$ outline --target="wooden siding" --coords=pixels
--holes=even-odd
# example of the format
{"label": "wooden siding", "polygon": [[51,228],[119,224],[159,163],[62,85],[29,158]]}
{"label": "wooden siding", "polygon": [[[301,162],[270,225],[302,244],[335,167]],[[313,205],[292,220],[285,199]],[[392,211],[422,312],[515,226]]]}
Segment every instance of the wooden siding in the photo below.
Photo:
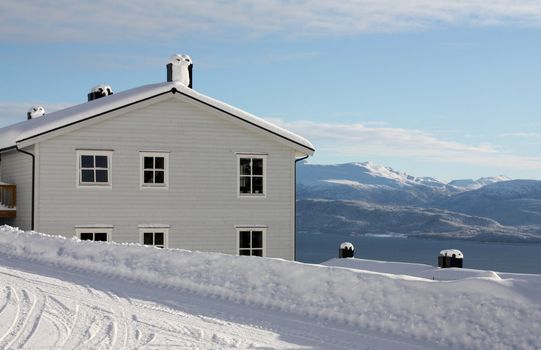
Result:
{"label": "wooden siding", "polygon": [[[16,208],[17,212],[15,218],[5,219],[1,219],[0,224],[4,223],[25,230],[31,230],[31,217],[32,207],[31,203],[32,195],[32,159],[29,155],[13,150],[1,154],[1,160],[0,164],[2,177],[1,180],[6,183],[15,184],[17,188]],[[33,147],[29,147],[23,150],[33,153]]]}
{"label": "wooden siding", "polygon": [[[114,226],[112,240],[118,242],[139,242],[139,224],[169,224],[169,247],[237,254],[237,225],[267,225],[267,256],[293,259],[294,231],[293,201],[294,193],[294,150],[260,132],[243,126],[173,96],[169,99],[53,138],[40,143],[39,231],[73,236],[77,225],[110,224]],[[77,188],[76,149],[112,150],[112,188]],[[237,152],[267,153],[267,198],[237,198]],[[140,189],[140,151],[169,151],[169,189]]]}

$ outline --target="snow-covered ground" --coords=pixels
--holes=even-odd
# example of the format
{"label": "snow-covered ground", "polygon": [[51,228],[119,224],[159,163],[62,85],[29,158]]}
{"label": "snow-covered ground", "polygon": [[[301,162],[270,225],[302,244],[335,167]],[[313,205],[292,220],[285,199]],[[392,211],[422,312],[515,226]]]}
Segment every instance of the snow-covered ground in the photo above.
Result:
{"label": "snow-covered ground", "polygon": [[453,273],[436,269],[427,275],[428,265],[373,262],[351,259],[328,261],[329,265],[346,264],[347,267],[312,265],[279,260],[177,250],[164,250],[136,245],[91,242],[19,231],[3,225],[0,229],[0,349],[89,349],[178,348],[227,349],[231,348],[282,349],[541,349],[541,276],[505,274],[468,270]]}

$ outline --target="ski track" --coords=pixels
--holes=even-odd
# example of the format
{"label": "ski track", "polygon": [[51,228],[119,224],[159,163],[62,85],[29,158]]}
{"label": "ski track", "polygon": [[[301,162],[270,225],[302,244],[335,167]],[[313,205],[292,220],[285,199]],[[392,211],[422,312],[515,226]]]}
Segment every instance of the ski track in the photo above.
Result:
{"label": "ski track", "polygon": [[211,299],[204,299],[198,296],[165,289],[119,281],[102,276],[87,276],[67,271],[59,272],[50,267],[38,266],[32,263],[22,263],[26,269],[14,273],[10,263],[0,258],[0,280],[6,284],[0,287],[0,349],[139,349],[143,348],[160,349],[384,349],[398,348],[407,349],[438,349],[433,343],[429,345],[410,339],[400,339],[386,335],[378,336],[377,330],[362,331],[343,325],[329,324],[284,313]]}

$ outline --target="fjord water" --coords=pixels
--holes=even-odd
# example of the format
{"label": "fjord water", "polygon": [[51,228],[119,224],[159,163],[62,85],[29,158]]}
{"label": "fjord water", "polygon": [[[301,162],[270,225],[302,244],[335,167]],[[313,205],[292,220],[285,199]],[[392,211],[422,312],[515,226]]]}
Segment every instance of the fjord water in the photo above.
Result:
{"label": "fjord water", "polygon": [[301,232],[297,234],[297,260],[302,262],[319,263],[338,256],[338,249],[341,242],[349,241],[355,245],[355,257],[364,259],[420,263],[432,265],[437,265],[437,257],[440,250],[451,248],[460,249],[464,255],[464,268],[480,269],[504,272],[527,273],[541,274],[541,245],[535,244],[488,243],[460,240],[426,239],[400,237],[394,236],[377,237],[373,236],[345,236],[329,234],[320,234]]}

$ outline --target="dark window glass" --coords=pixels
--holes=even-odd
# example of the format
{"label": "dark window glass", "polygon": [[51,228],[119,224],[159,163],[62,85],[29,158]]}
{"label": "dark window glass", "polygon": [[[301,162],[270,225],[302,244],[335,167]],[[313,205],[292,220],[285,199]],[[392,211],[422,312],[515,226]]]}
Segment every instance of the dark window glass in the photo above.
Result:
{"label": "dark window glass", "polygon": [[96,182],[108,182],[108,170],[96,170]]}
{"label": "dark window glass", "polygon": [[81,158],[81,167],[84,168],[93,168],[94,166],[94,157],[90,155],[82,155]]}
{"label": "dark window glass", "polygon": [[155,183],[158,183],[163,184],[164,182],[164,171],[155,171]]}
{"label": "dark window glass", "polygon": [[247,176],[241,176],[240,179],[240,193],[251,193],[251,178]]}
{"label": "dark window glass", "polygon": [[252,248],[262,248],[263,246],[263,235],[262,231],[253,231],[252,234]]}
{"label": "dark window glass", "polygon": [[154,182],[153,175],[153,171],[144,171],[144,183],[152,183]]}
{"label": "dark window glass", "polygon": [[262,194],[263,192],[263,178],[261,177],[253,177],[252,180],[253,189],[253,193]]}
{"label": "dark window glass", "polygon": [[147,245],[152,245],[154,244],[153,239],[153,233],[151,232],[145,232],[144,235],[144,244]]}
{"label": "dark window glass", "polygon": [[239,236],[240,234],[239,241],[239,247],[242,248],[250,248],[250,231],[240,231]]}
{"label": "dark window glass", "polygon": [[164,157],[156,157],[155,160],[155,169],[164,169]]}
{"label": "dark window glass", "polygon": [[107,233],[100,232],[96,232],[98,233],[95,233],[95,239],[93,240],[98,241],[107,241]]}
{"label": "dark window glass", "polygon": [[156,232],[155,235],[155,245],[158,245],[163,246],[164,244],[164,233],[162,232]]}
{"label": "dark window glass", "polygon": [[81,170],[81,181],[84,182],[94,182],[94,170]]}
{"label": "dark window glass", "polygon": [[144,157],[144,169],[153,169],[154,167],[153,160],[155,159],[152,157]]}
{"label": "dark window glass", "polygon": [[252,250],[252,256],[258,256],[262,257],[263,256],[263,252],[262,249],[256,249]]}
{"label": "dark window glass", "polygon": [[240,250],[239,253],[239,255],[244,256],[249,256],[250,254],[250,250]]}
{"label": "dark window glass", "polygon": [[80,239],[83,240],[93,240],[93,233],[83,232],[80,235]]}
{"label": "dark window glass", "polygon": [[96,168],[108,168],[107,156],[95,156],[95,160]]}
{"label": "dark window glass", "polygon": [[259,158],[256,158],[252,159],[252,175],[263,175],[263,159]]}
{"label": "dark window glass", "polygon": [[251,158],[241,158],[240,161],[240,175],[249,175],[251,174],[250,159]]}

